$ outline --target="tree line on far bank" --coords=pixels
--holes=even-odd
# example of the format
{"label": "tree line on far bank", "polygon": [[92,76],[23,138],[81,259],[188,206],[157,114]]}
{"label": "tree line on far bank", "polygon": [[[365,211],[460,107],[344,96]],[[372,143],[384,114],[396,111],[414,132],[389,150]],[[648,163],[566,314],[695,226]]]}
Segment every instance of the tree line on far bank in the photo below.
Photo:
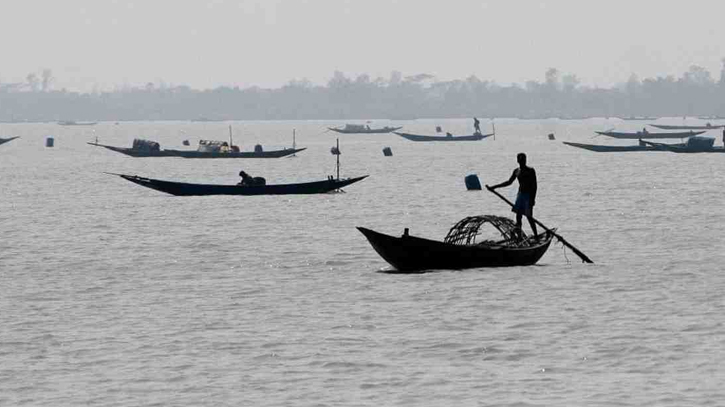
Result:
{"label": "tree line on far bank", "polygon": [[41,75],[29,74],[24,83],[0,84],[0,122],[35,122],[68,120],[89,121],[162,120],[300,120],[327,119],[395,119],[472,117],[567,118],[651,116],[725,116],[725,59],[717,81],[704,67],[693,66],[679,77],[671,76],[641,79],[633,74],[627,82],[608,88],[582,86],[576,75],[564,74],[554,68],[547,69],[542,81],[529,81],[523,84],[502,85],[472,76],[461,80],[437,81],[432,75],[424,74],[405,76],[395,71],[387,78],[372,79],[368,74],[351,77],[337,71],[325,85],[316,85],[307,80],[293,80],[277,89],[225,87],[202,90],[193,89],[188,86],[172,86],[149,83],[143,87],[109,91],[84,93],[53,89],[54,79],[50,70],[43,70]]}

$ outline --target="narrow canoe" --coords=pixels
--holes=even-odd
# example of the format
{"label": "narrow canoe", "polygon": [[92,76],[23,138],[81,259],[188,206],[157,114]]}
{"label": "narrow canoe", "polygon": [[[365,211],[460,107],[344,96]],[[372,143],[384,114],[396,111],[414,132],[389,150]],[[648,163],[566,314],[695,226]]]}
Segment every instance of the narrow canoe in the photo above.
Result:
{"label": "narrow canoe", "polygon": [[368,175],[353,178],[341,179],[330,179],[305,183],[283,184],[256,186],[226,185],[202,184],[184,183],[159,180],[132,175],[118,174],[111,175],[117,175],[126,180],[139,185],[173,195],[180,196],[236,195],[248,196],[261,195],[319,194],[331,192],[362,180]]}
{"label": "narrow canoe", "polygon": [[393,132],[398,130],[402,128],[402,126],[398,127],[387,127],[372,129],[354,129],[336,128],[328,127],[329,130],[334,131],[338,133],[345,134],[383,134]]}
{"label": "narrow canoe", "polygon": [[380,256],[400,272],[419,272],[424,270],[447,269],[461,269],[491,267],[525,266],[535,264],[546,252],[554,235],[547,232],[537,244],[524,247],[509,247],[492,244],[460,245],[411,236],[406,234],[400,237],[396,237],[384,234],[362,227],[357,227]]}
{"label": "narrow canoe", "polygon": [[702,125],[698,126],[674,125],[664,125],[650,124],[650,126],[660,129],[665,130],[703,130],[720,129],[725,128],[725,125]]}
{"label": "narrow canoe", "polygon": [[134,157],[172,157],[195,158],[278,158],[288,156],[305,150],[307,148],[293,149],[273,150],[257,152],[258,151],[221,153],[213,152],[202,152],[191,150],[140,150],[131,148],[117,147],[90,142],[86,144],[105,148],[123,154]]}
{"label": "narrow canoe", "polygon": [[59,120],[58,125],[67,126],[90,126],[95,125],[98,123],[96,122],[86,122],[66,121],[60,121]]}
{"label": "narrow canoe", "polygon": [[19,138],[19,136],[13,136],[15,137],[5,138],[0,138],[0,145],[11,141],[15,139]]}
{"label": "narrow canoe", "polygon": [[397,135],[407,139],[411,141],[421,142],[444,141],[476,141],[485,139],[494,135],[494,133],[486,134],[475,134],[463,136],[437,136],[419,135],[407,133],[399,132],[393,132]]}
{"label": "narrow canoe", "polygon": [[671,132],[622,132],[608,131],[602,132],[596,131],[597,134],[620,139],[641,139],[645,138],[650,139],[666,139],[685,138],[695,136],[704,133],[704,131]]}
{"label": "narrow canoe", "polygon": [[725,147],[696,147],[684,145],[677,145],[677,146],[660,143],[656,143],[647,141],[642,141],[645,143],[655,148],[659,148],[665,151],[680,153],[725,153]]}
{"label": "narrow canoe", "polygon": [[[581,143],[569,142],[562,142],[566,145],[583,149],[596,152],[624,152],[647,151],[667,151],[663,148],[649,145],[614,146],[600,145],[585,144]],[[677,144],[671,146],[684,146],[684,144]]]}

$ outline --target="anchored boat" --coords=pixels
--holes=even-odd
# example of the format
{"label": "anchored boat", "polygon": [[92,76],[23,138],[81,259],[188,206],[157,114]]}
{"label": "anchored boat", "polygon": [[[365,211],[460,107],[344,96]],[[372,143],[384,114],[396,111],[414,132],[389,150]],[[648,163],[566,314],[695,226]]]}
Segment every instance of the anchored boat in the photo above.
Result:
{"label": "anchored boat", "polygon": [[605,132],[596,131],[597,134],[620,139],[665,139],[686,138],[695,136],[703,133],[706,131],[691,131],[693,130],[685,132],[650,132],[646,131],[628,132],[604,131]]}
{"label": "anchored boat", "polygon": [[131,148],[118,147],[100,144],[96,142],[89,142],[87,144],[104,148],[133,157],[172,157],[195,158],[278,158],[288,156],[305,150],[307,148],[287,148],[280,150],[273,150],[265,151],[258,145],[254,151],[241,151],[235,146],[230,147],[226,142],[200,140],[200,148],[196,150],[162,150],[157,142],[147,140],[135,139]]}
{"label": "anchored boat", "polygon": [[[665,148],[645,143],[642,139],[637,145],[623,146],[619,146],[597,145],[580,143],[570,142],[562,142],[566,145],[596,152],[624,152],[647,151],[667,151]],[[677,147],[686,145],[683,142],[678,144],[667,144],[667,146]]]}
{"label": "anchored boat", "polygon": [[389,133],[398,130],[402,128],[402,126],[398,127],[392,127],[386,126],[382,128],[370,128],[370,126],[366,125],[350,124],[346,124],[344,128],[338,128],[328,127],[329,130],[334,131],[338,133],[345,134],[380,134]]}
{"label": "anchored boat", "polygon": [[671,145],[646,141],[642,141],[653,148],[659,148],[666,151],[681,153],[725,153],[725,146],[721,147],[715,147],[714,144],[715,140],[713,138],[705,137],[693,137],[688,139],[686,144],[680,145]]}
{"label": "anchored boat", "polygon": [[0,138],[0,145],[11,141],[15,139],[19,138],[19,136],[13,136],[15,137],[5,138]]}
{"label": "anchored boat", "polygon": [[395,132],[393,133],[411,141],[421,142],[444,141],[473,141],[482,140],[489,137],[494,136],[494,133],[487,134],[475,133],[471,135],[459,136],[448,135],[446,136],[439,136],[419,135],[407,133],[399,132]]}
{"label": "anchored boat", "polygon": [[725,128],[725,125],[711,125],[709,122],[705,125],[689,125],[691,126],[683,125],[668,125],[650,124],[650,126],[660,129],[667,130],[703,130],[720,129]]}
{"label": "anchored boat", "polygon": [[283,184],[261,185],[248,186],[244,185],[223,185],[186,183],[158,180],[134,175],[118,174],[113,174],[138,185],[173,195],[180,196],[234,195],[250,196],[255,195],[280,195],[303,194],[317,194],[331,192],[360,181],[367,177],[367,175],[353,178],[341,179],[335,179],[331,177],[325,180],[302,183]]}

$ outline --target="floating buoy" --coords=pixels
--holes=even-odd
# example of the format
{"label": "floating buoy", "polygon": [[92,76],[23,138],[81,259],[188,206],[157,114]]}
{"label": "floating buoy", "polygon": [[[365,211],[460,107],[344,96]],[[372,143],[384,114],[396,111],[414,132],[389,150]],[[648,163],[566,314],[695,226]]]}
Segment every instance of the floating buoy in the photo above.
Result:
{"label": "floating buoy", "polygon": [[47,137],[46,142],[46,147],[54,147],[54,138],[52,137]]}
{"label": "floating buoy", "polygon": [[393,155],[392,151],[390,147],[385,147],[383,150],[384,157],[385,156],[393,156]]}
{"label": "floating buoy", "polygon": [[341,153],[338,147],[332,147],[331,150],[330,149],[332,155],[340,155]]}
{"label": "floating buoy", "polygon": [[548,136],[548,139],[551,140],[555,140],[555,136],[554,133],[550,133]]}
{"label": "floating buoy", "polygon": [[436,126],[436,131],[437,133],[441,133],[442,131],[442,127],[440,126]]}
{"label": "floating buoy", "polygon": [[189,146],[190,144],[189,140],[183,140],[182,144],[185,146]]}
{"label": "floating buoy", "polygon": [[480,181],[477,175],[475,174],[470,174],[465,177],[465,183],[467,190],[480,190],[482,189]]}

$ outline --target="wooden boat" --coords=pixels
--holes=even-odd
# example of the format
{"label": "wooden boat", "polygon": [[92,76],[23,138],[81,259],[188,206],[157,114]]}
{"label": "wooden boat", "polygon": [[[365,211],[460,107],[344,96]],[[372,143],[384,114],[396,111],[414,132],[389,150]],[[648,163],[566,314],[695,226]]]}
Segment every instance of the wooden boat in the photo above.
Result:
{"label": "wooden boat", "polygon": [[419,135],[407,133],[399,132],[393,132],[397,135],[412,141],[421,142],[444,141],[476,141],[485,139],[494,135],[494,133],[486,134],[475,133],[471,135],[459,136],[439,136]]}
{"label": "wooden boat", "polygon": [[624,132],[606,131],[602,132],[596,131],[597,134],[620,139],[663,139],[686,138],[698,135],[704,133],[704,131],[671,132]]}
{"label": "wooden boat", "polygon": [[692,125],[693,126],[681,125],[666,125],[650,124],[650,126],[660,129],[665,130],[703,130],[720,129],[725,128],[725,125],[712,125],[709,123],[705,125],[696,126]]}
{"label": "wooden boat", "polygon": [[647,120],[651,121],[659,119],[657,117],[639,116],[629,116],[631,117],[622,118],[622,120],[629,121],[638,121]]}
{"label": "wooden boat", "polygon": [[[387,235],[362,227],[357,228],[368,240],[376,252],[399,272],[417,272],[436,269],[462,269],[488,267],[500,267],[533,265],[545,254],[554,235],[548,231],[537,240],[529,237],[516,238],[515,225],[511,219],[490,215],[484,215],[464,218],[451,228],[443,242],[410,236],[407,228],[401,237]],[[479,243],[475,241],[481,227],[487,223],[498,230],[503,238],[502,240],[485,240]]]}
{"label": "wooden boat", "polygon": [[382,128],[370,128],[369,126],[363,125],[346,124],[345,128],[336,128],[328,127],[329,130],[337,132],[343,134],[380,134],[389,133],[398,130],[402,128],[402,126],[398,127],[392,127],[386,126]]}
{"label": "wooden boat", "polygon": [[67,126],[88,126],[95,125],[98,123],[96,122],[86,122],[66,121],[60,121],[59,120],[58,125]]}
{"label": "wooden boat", "polygon": [[152,146],[147,148],[139,145],[134,140],[134,147],[130,148],[118,147],[100,144],[95,142],[90,142],[86,144],[105,148],[123,154],[134,157],[172,157],[195,158],[278,158],[288,156],[305,150],[307,148],[295,148],[279,150],[259,151],[250,151],[246,152],[240,151],[223,151],[225,152],[211,151],[179,150],[163,150]]}
{"label": "wooden boat", "polygon": [[234,195],[250,196],[255,195],[279,195],[302,194],[320,194],[334,191],[364,179],[367,175],[353,178],[341,179],[335,179],[331,177],[326,180],[302,183],[249,186],[235,185],[193,184],[159,180],[132,175],[118,174],[110,174],[117,175],[126,180],[139,185],[173,195],[180,196]]}
{"label": "wooden boat", "polygon": [[[646,151],[667,151],[663,148],[646,144],[640,139],[640,144],[628,146],[617,146],[597,145],[569,142],[562,142],[566,145],[596,152],[623,152]],[[673,144],[670,146],[684,146],[684,144]]]}
{"label": "wooden boat", "polygon": [[725,153],[725,147],[714,147],[714,139],[706,137],[692,137],[683,145],[679,145],[675,146],[661,143],[657,143],[646,141],[643,142],[653,147],[662,149],[663,151],[667,151],[679,153]]}
{"label": "wooden boat", "polygon": [[291,148],[286,148],[281,150],[273,150],[265,151],[261,150],[257,151],[241,151],[219,152],[204,152],[189,150],[163,150],[170,156],[188,158],[279,158],[292,155],[305,150],[307,148],[301,148],[297,149]]}
{"label": "wooden boat", "polygon": [[15,137],[5,138],[0,138],[0,145],[11,141],[15,139],[19,138],[19,136],[13,136]]}

